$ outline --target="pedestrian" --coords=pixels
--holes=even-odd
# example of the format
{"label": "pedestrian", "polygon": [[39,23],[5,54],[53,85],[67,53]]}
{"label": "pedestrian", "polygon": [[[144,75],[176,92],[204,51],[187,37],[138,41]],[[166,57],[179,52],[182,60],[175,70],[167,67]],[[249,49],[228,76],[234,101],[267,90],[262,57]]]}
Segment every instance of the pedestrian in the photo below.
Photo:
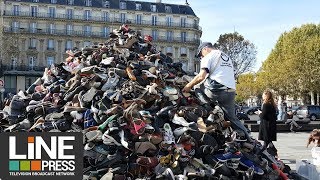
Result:
{"label": "pedestrian", "polygon": [[276,111],[277,107],[273,98],[273,93],[269,90],[265,90],[263,94],[263,100],[262,111],[258,110],[257,114],[259,114],[260,120],[258,139],[264,141],[263,148],[262,150],[267,149],[270,143],[272,145],[272,141],[276,141],[277,139],[277,125],[276,127],[277,116]]}
{"label": "pedestrian", "polygon": [[307,144],[307,148],[312,142],[314,145],[314,147],[320,147],[320,129],[312,129],[314,130],[310,133]]}
{"label": "pedestrian", "polygon": [[201,69],[198,75],[197,75],[183,88],[182,92],[189,92],[193,87],[197,85],[195,89],[195,93],[201,104],[205,107],[209,107],[209,105],[215,103],[217,100],[222,109],[223,109],[228,120],[230,120],[232,128],[240,130],[244,132],[248,140],[251,141],[250,135],[247,129],[242,122],[237,119],[235,113],[235,76],[234,72],[233,63],[231,59],[227,55],[221,51],[213,47],[212,43],[208,42],[203,42],[198,48],[197,52],[196,57],[200,58],[200,67]]}
{"label": "pedestrian", "polygon": [[294,129],[295,126],[297,129],[301,129],[302,127],[302,126],[298,124],[294,118],[294,117],[291,119],[287,119],[285,123],[285,124],[290,125],[290,131],[295,133],[296,131]]}

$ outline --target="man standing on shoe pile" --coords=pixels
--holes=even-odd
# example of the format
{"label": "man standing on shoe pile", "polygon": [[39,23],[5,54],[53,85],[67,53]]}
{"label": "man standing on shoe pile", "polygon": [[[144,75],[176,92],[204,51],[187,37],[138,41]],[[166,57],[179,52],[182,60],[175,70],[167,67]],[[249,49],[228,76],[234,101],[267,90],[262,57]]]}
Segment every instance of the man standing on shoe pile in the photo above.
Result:
{"label": "man standing on shoe pile", "polygon": [[196,85],[204,81],[204,83],[200,84],[200,88],[196,88],[195,91],[196,95],[199,99],[203,105],[212,103],[217,101],[221,107],[225,112],[227,117],[231,122],[233,128],[241,130],[245,133],[248,140],[251,140],[250,136],[247,129],[242,122],[237,119],[235,113],[235,77],[233,65],[232,61],[226,54],[219,50],[213,47],[212,43],[208,42],[203,42],[198,48],[196,56],[198,58],[200,58],[200,65],[201,69],[198,75],[195,76],[193,80],[186,85],[182,91],[184,92],[188,92]]}

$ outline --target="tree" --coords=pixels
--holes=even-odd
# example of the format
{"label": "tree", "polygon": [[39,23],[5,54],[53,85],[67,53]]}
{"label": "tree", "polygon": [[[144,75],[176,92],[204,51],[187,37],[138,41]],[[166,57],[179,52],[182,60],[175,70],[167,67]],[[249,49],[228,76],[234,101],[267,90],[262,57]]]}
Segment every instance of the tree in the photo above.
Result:
{"label": "tree", "polygon": [[320,84],[320,25],[310,24],[306,24],[298,28],[294,28],[289,32],[284,32],[279,38],[275,47],[270,54],[267,59],[263,64],[261,70],[264,76],[265,82],[268,86],[277,91],[279,95],[301,95],[311,91],[311,97],[314,92],[319,92]]}
{"label": "tree", "polygon": [[250,71],[254,65],[256,61],[256,55],[257,53],[256,48],[253,43],[252,43],[248,40],[244,39],[244,37],[235,31],[234,33],[228,33],[221,35],[220,36],[218,40],[214,45],[217,48],[221,50],[227,54],[232,60],[234,65],[235,71],[235,76],[237,77],[241,74]]}

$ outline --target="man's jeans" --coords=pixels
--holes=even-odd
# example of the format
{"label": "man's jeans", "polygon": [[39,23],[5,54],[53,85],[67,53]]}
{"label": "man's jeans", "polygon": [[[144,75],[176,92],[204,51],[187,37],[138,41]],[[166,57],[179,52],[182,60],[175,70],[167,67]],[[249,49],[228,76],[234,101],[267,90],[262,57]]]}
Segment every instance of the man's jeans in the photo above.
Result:
{"label": "man's jeans", "polygon": [[236,129],[241,130],[245,133],[247,139],[250,140],[250,136],[249,131],[243,124],[240,120],[238,120],[235,114],[235,94],[234,90],[224,90],[214,91],[207,88],[202,84],[201,83],[200,87],[195,90],[196,95],[202,104],[211,104],[217,101],[222,109],[224,110],[226,117],[230,120],[232,124],[232,128]]}

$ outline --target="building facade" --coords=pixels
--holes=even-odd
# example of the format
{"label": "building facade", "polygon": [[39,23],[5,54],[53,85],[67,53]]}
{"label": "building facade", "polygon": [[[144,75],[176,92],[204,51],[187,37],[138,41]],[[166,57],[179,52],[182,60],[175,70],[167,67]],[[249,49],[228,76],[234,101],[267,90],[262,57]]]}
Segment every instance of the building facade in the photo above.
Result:
{"label": "building facade", "polygon": [[80,48],[104,41],[108,38],[110,32],[118,28],[123,24],[128,24],[132,29],[141,31],[143,35],[148,34],[152,36],[157,49],[170,56],[176,61],[183,62],[183,68],[187,71],[193,72],[199,67],[198,63],[194,58],[197,47],[199,44],[202,31],[199,25],[199,19],[194,13],[192,9],[187,2],[183,5],[171,4],[165,4],[158,0],[154,2],[131,1],[119,0],[10,0],[2,0],[0,6],[1,10],[0,31],[0,45],[3,77],[5,92],[15,93],[19,89],[24,90],[32,84],[36,78],[42,75],[44,68],[54,63],[63,62],[66,57],[65,51],[74,47]]}

